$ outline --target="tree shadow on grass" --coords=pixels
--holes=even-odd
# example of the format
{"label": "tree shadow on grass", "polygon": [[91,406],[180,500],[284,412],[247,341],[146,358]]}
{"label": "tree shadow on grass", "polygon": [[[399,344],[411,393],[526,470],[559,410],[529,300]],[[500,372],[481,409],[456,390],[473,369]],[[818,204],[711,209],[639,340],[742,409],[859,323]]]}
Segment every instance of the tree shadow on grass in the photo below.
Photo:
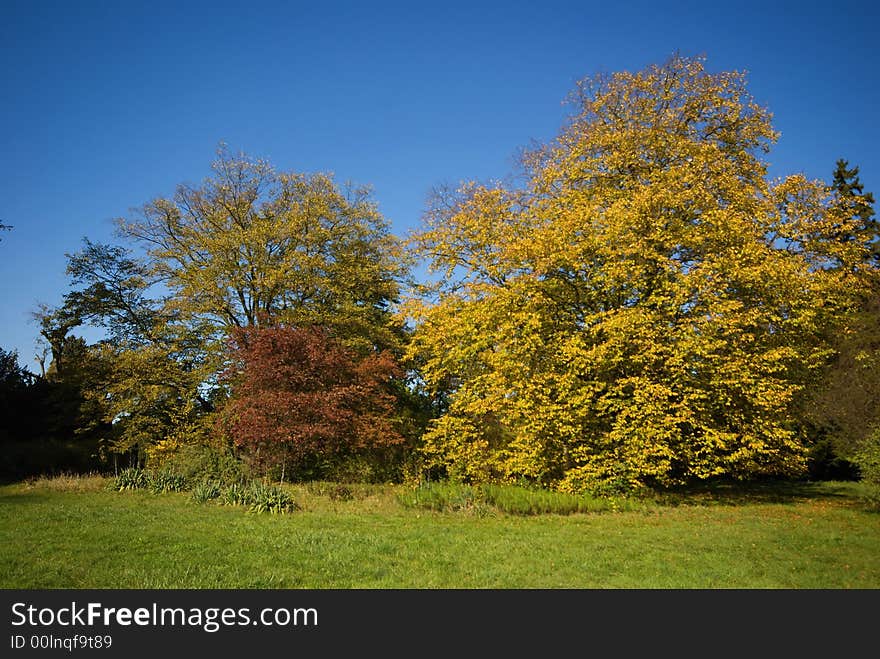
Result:
{"label": "tree shadow on grass", "polygon": [[0,506],[10,505],[15,506],[31,504],[44,504],[51,501],[53,497],[49,493],[21,491],[20,492],[0,494]]}
{"label": "tree shadow on grass", "polygon": [[651,498],[662,505],[727,505],[782,504],[809,501],[824,501],[842,504],[865,505],[859,495],[859,484],[853,482],[833,481],[779,480],[772,479],[747,481],[722,480],[718,479],[653,491]]}

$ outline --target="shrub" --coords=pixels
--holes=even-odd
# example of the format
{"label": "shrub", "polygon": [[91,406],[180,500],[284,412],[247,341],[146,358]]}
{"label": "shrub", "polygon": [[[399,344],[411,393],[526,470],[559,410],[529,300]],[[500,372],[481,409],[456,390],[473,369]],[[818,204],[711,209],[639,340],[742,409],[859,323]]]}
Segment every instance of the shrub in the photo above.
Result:
{"label": "shrub", "polygon": [[193,487],[191,495],[193,500],[198,503],[205,503],[211,500],[218,499],[221,495],[221,487],[219,481],[211,480],[204,480],[199,482]]}
{"label": "shrub", "polygon": [[146,472],[143,469],[131,467],[120,471],[113,482],[113,488],[118,491],[141,489],[147,488],[150,484],[150,480]]}
{"label": "shrub", "polygon": [[866,493],[864,497],[872,507],[880,508],[880,427],[877,427],[860,445],[854,458],[860,469],[862,480],[866,486]]}
{"label": "shrub", "polygon": [[224,505],[249,505],[252,501],[252,491],[249,486],[241,482],[234,482],[221,489],[219,500]]}
{"label": "shrub", "polygon": [[220,502],[225,505],[248,506],[248,512],[281,514],[294,511],[298,508],[290,493],[280,486],[276,485],[268,485],[259,480],[255,480],[248,484],[240,483],[232,483],[221,490],[218,495]]}
{"label": "shrub", "polygon": [[169,492],[181,492],[187,490],[187,480],[184,476],[169,469],[164,469],[147,475],[150,490],[157,494]]}
{"label": "shrub", "polygon": [[860,471],[857,464],[839,455],[837,448],[832,440],[828,438],[822,438],[811,447],[808,458],[808,471],[811,478],[815,480],[858,480]]}
{"label": "shrub", "polygon": [[297,507],[291,495],[281,487],[276,485],[267,485],[259,481],[253,481],[250,486],[251,494],[251,499],[248,512],[263,513],[282,514],[296,510]]}
{"label": "shrub", "polygon": [[880,427],[878,427],[861,443],[856,454],[855,458],[860,468],[863,481],[875,486],[880,487]]}

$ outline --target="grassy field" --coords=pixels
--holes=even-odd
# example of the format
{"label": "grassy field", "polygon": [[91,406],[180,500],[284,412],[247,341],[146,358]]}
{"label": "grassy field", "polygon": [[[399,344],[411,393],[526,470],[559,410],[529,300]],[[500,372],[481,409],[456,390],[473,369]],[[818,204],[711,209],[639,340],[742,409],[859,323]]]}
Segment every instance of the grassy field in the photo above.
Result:
{"label": "grassy field", "polygon": [[7,588],[552,588],[880,588],[880,514],[868,510],[856,497],[857,484],[837,483],[795,484],[696,491],[604,511],[563,515],[510,515],[488,506],[452,511],[430,510],[403,505],[411,493],[397,486],[362,486],[341,490],[332,486],[290,486],[300,510],[286,515],[250,514],[239,507],[194,503],[186,493],[110,492],[105,479],[94,477],[43,480],[0,487],[0,587]]}

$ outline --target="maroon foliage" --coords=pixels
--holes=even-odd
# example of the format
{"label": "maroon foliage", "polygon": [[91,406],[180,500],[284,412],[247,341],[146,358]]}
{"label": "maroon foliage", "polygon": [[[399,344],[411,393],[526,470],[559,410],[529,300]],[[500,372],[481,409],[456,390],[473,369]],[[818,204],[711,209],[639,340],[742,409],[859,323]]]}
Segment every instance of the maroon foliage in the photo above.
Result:
{"label": "maroon foliage", "polygon": [[391,419],[395,402],[388,390],[388,384],[398,371],[392,356],[386,353],[361,358],[336,341],[322,328],[275,327],[242,329],[235,337],[232,366],[225,377],[233,386],[233,394],[223,416],[225,428],[238,446],[261,458],[261,462],[280,459],[297,461],[309,456],[332,456],[401,443],[403,439],[395,429]]}

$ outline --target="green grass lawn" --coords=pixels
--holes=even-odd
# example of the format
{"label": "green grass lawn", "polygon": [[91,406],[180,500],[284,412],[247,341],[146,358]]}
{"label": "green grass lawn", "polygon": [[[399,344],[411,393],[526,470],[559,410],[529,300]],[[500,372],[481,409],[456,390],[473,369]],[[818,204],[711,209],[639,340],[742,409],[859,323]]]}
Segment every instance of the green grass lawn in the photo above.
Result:
{"label": "green grass lawn", "polygon": [[634,506],[634,510],[556,515],[515,516],[491,510],[440,512],[403,506],[398,497],[404,488],[381,486],[355,488],[345,501],[315,486],[290,487],[302,510],[286,515],[249,514],[241,508],[195,503],[185,493],[111,492],[102,478],[43,480],[0,487],[0,587],[11,588],[578,588],[880,588],[880,515],[858,502],[855,484],[828,483],[692,492]]}

